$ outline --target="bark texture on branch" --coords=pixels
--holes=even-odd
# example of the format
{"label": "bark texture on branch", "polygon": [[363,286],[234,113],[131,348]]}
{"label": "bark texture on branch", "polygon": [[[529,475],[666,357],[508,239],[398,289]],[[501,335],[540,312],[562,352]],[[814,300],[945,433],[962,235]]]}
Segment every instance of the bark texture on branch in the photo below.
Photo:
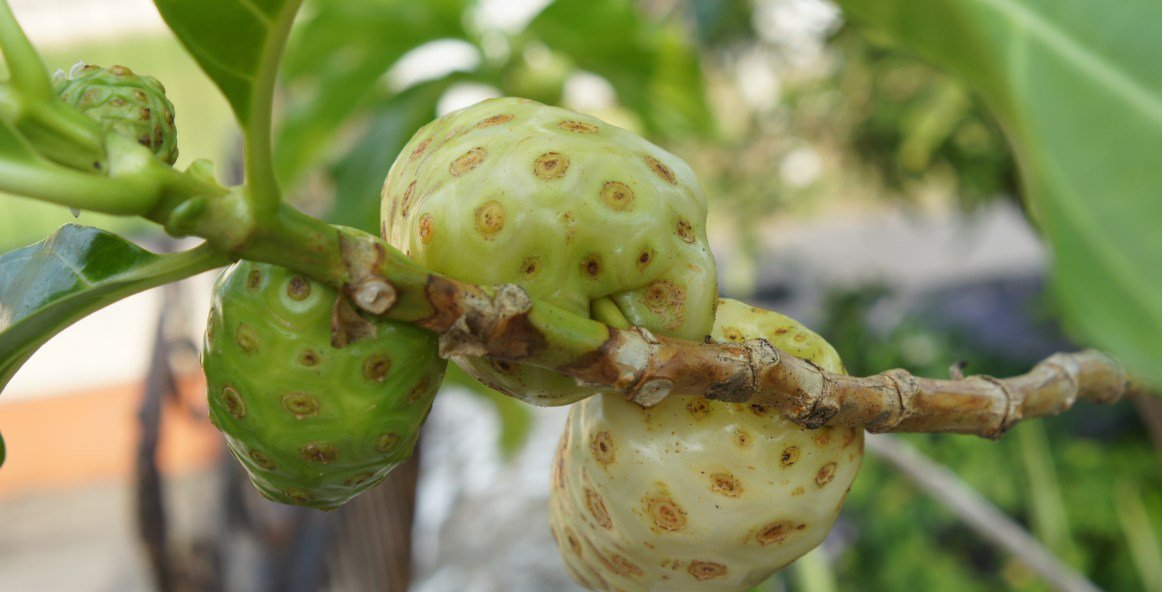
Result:
{"label": "bark texture on branch", "polygon": [[808,428],[824,426],[860,426],[872,432],[953,432],[996,438],[1023,419],[1059,414],[1081,399],[1096,403],[1114,403],[1133,388],[1123,367],[1109,355],[1095,350],[1051,355],[1024,375],[1002,379],[981,375],[942,380],[916,377],[898,368],[863,378],[829,373],[760,339],[739,343],[695,342],[655,335],[643,328],[617,329],[533,299],[519,286],[479,287],[429,273],[384,242],[364,236],[342,234],[341,246],[349,280],[343,290],[364,310],[420,325],[441,335],[441,356],[483,356],[548,368],[586,384],[617,391],[643,406],[652,406],[668,396],[700,396],[730,402],[753,402],[771,406],[789,419]]}

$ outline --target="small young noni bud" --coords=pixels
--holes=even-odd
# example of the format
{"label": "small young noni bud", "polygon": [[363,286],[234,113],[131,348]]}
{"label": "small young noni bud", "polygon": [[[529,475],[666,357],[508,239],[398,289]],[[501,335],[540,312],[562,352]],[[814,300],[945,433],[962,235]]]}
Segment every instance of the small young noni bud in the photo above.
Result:
{"label": "small young noni bud", "polygon": [[164,86],[152,76],[134,74],[130,69],[122,66],[101,67],[93,65],[76,64],[67,74],[59,70],[53,80],[53,89],[61,99],[99,123],[108,132],[112,132],[134,139],[151,150],[157,157],[171,165],[176,161],[178,153],[174,108],[166,96]]}

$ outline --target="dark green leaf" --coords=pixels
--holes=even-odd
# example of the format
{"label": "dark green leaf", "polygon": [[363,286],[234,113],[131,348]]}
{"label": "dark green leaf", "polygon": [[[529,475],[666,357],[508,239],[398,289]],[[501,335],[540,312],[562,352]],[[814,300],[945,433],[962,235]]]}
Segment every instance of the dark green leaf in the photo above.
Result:
{"label": "dark green leaf", "polygon": [[581,68],[604,77],[613,85],[621,102],[641,116],[650,133],[666,136],[689,134],[707,134],[713,132],[713,120],[708,107],[698,53],[686,38],[681,23],[657,23],[649,20],[639,12],[636,3],[625,0],[557,0],[540,13],[529,25],[528,31],[550,47],[570,57]]}
{"label": "dark green leaf", "polygon": [[327,219],[329,223],[355,227],[367,232],[378,233],[380,217],[380,200],[381,190],[389,168],[402,148],[418,129],[436,117],[436,102],[457,76],[453,76],[415,86],[384,101],[375,109],[364,136],[331,170],[338,198]]}
{"label": "dark green leaf", "polygon": [[262,113],[254,112],[270,109],[260,101],[268,100],[277,64],[285,38],[301,0],[219,0],[211,2],[193,2],[186,0],[155,0],[156,6],[170,28],[225,95],[239,121],[246,127],[254,117],[264,117]]}
{"label": "dark green leaf", "polygon": [[1030,209],[1053,246],[1055,286],[1070,321],[1096,345],[1108,349],[1141,372],[1162,381],[1162,288],[1162,234],[1156,229],[1162,218],[1162,71],[1159,67],[1158,23],[1162,22],[1162,4],[1154,0],[1125,0],[1114,11],[1104,4],[1079,0],[839,0],[852,16],[881,28],[898,41],[966,79],[996,112],[1017,152]]}
{"label": "dark green leaf", "polygon": [[228,263],[227,259],[203,246],[186,252],[170,255],[158,255],[147,251],[113,234],[94,228],[67,224],[42,242],[0,255],[0,391],[4,388],[22,364],[42,345],[57,333],[86,315],[130,295],[161,284],[191,276]]}
{"label": "dark green leaf", "polygon": [[289,103],[286,115],[278,132],[276,164],[280,179],[289,183],[331,147],[331,142],[358,105],[368,99],[392,65],[409,51],[429,41],[452,38],[463,39],[468,37],[462,25],[463,12],[473,3],[468,0],[441,0],[429,2],[406,0],[369,0],[354,2],[343,0],[324,0],[316,3],[316,11],[298,27],[288,46],[284,71]]}

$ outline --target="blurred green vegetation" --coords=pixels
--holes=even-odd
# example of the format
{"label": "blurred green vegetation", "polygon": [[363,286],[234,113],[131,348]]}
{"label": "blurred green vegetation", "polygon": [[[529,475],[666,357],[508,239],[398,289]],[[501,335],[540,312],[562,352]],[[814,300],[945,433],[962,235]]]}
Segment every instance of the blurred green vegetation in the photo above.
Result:
{"label": "blurred green vegetation", "polygon": [[[973,488],[1027,528],[1052,551],[1100,587],[1109,590],[1148,590],[1157,580],[1158,546],[1162,531],[1162,457],[1152,443],[1148,427],[1130,404],[1107,407],[1079,403],[1073,410],[1057,417],[1021,423],[997,442],[964,436],[914,434],[901,436],[935,460],[948,466]],[[861,590],[1049,590],[1028,568],[980,540],[951,513],[869,454],[844,508],[845,545],[834,561],[840,583]],[[957,330],[922,310],[891,326],[872,328],[875,306],[893,295],[887,287],[877,286],[831,294],[821,333],[837,348],[852,375],[868,375],[899,366],[921,376],[947,377],[950,364],[971,359],[965,373],[1007,376],[1027,371],[1031,361],[1002,354],[967,331]],[[1049,331],[1044,302],[1034,298],[1027,313]],[[1154,558],[1146,563],[1134,559],[1142,552]],[[1124,518],[1132,511],[1137,519]]]}

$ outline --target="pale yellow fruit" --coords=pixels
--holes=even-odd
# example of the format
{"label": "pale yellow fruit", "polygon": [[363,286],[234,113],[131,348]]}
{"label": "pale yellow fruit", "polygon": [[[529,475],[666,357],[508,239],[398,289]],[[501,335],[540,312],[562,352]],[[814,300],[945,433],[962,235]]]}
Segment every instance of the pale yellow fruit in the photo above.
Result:
{"label": "pale yellow fruit", "polygon": [[[555,460],[550,500],[552,529],[566,567],[577,582],[591,590],[658,591],[746,591],[821,543],[831,528],[860,466],[864,433],[858,428],[804,429],[761,405],[724,403],[675,395],[646,410],[615,393],[587,399],[572,408]],[[765,337],[777,347],[832,372],[844,371],[837,354],[822,338],[786,316],[721,299],[712,336],[724,342]]]}

